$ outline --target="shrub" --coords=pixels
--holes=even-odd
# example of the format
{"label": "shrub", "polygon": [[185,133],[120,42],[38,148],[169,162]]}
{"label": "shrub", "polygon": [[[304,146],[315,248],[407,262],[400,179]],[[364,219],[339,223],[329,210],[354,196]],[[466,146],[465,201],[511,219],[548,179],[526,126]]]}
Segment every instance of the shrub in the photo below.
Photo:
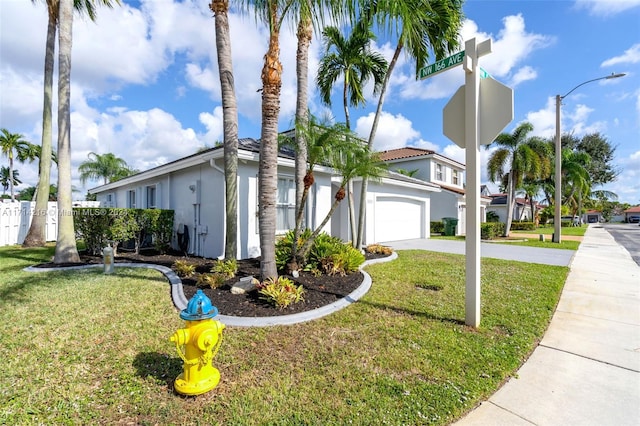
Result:
{"label": "shrub", "polygon": [[490,240],[495,238],[503,234],[504,230],[505,224],[500,222],[485,222],[481,224],[481,239]]}
{"label": "shrub", "polygon": [[365,261],[365,256],[358,250],[348,245],[344,245],[345,249],[342,251],[331,255],[331,268],[326,272],[330,275],[339,275],[343,276],[348,274],[357,270],[360,265]]}
{"label": "shrub", "polygon": [[517,221],[519,222],[512,222],[511,226],[511,230],[535,230],[536,226],[534,222],[530,222],[522,221],[523,222]]}
{"label": "shrub", "polygon": [[438,221],[434,222],[430,222],[430,233],[435,234],[443,234],[444,232],[444,223],[441,221]]}
{"label": "shrub", "polygon": [[176,260],[172,267],[176,272],[179,277],[188,277],[192,276],[195,272],[195,265],[183,260]]}
{"label": "shrub", "polygon": [[199,274],[198,278],[196,283],[198,287],[208,286],[213,289],[219,288],[224,282],[226,278],[225,276],[219,273],[205,273],[203,274]]}
{"label": "shrub", "polygon": [[278,308],[283,309],[293,303],[303,301],[304,289],[302,285],[296,286],[294,282],[287,278],[281,276],[275,279],[270,278],[266,280],[258,286],[259,293],[263,295],[262,299],[272,304]]}
{"label": "shrub", "polygon": [[229,260],[225,260],[216,262],[214,266],[212,267],[211,272],[219,274],[223,276],[227,279],[234,278],[238,270],[237,262],[234,258]]}
{"label": "shrub", "polygon": [[495,211],[489,211],[487,212],[486,213],[486,222],[491,222],[493,223],[498,222],[500,221],[499,216]]}
{"label": "shrub", "polygon": [[388,256],[389,255],[394,251],[389,247],[378,244],[372,244],[365,247],[365,252],[372,254],[379,254]]}

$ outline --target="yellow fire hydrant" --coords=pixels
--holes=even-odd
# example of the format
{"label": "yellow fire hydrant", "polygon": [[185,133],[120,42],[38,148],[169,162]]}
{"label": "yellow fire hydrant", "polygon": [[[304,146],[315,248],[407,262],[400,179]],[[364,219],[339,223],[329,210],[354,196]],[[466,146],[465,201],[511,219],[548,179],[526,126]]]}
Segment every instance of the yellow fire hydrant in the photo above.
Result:
{"label": "yellow fire hydrant", "polygon": [[220,380],[220,371],[212,366],[212,361],[220,346],[222,338],[222,332],[225,327],[221,322],[213,319],[218,313],[218,309],[212,305],[211,300],[199,289],[188,303],[187,308],[181,311],[180,318],[186,320],[186,328],[177,330],[171,337],[170,341],[176,343],[176,349],[184,364],[184,371],[175,379],[174,387],[177,392],[184,395],[198,395],[208,392],[217,386]]}

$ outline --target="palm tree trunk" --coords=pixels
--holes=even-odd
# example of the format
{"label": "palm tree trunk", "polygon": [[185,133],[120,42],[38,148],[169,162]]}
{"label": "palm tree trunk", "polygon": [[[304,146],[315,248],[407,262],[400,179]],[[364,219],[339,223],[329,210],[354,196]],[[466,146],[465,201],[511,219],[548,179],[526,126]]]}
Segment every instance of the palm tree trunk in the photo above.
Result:
{"label": "palm tree trunk", "polygon": [[8,154],[9,164],[9,181],[10,195],[10,199],[13,203],[15,201],[14,188],[14,183],[13,185],[14,180],[13,176],[14,172],[13,151],[11,148]]}
{"label": "palm tree trunk", "polygon": [[[394,53],[393,57],[389,64],[381,89],[377,107],[368,141],[368,147],[371,151],[377,128],[380,115],[381,114],[390,77],[404,45],[399,41]],[[358,230],[355,247],[359,248],[362,244],[364,236],[363,234],[366,209],[366,200],[368,184],[368,180],[366,177],[362,179],[359,210]]]}
{"label": "palm tree trunk", "polygon": [[[307,17],[301,17],[298,26],[297,36],[298,40],[296,59],[297,89],[296,116],[296,126],[301,125],[307,126],[308,116],[308,56],[309,48],[312,38],[312,21]],[[297,242],[301,233],[302,221],[302,217],[304,210],[304,205],[308,191],[304,181],[307,170],[307,143],[305,136],[296,132],[295,138],[297,147],[295,158],[295,171],[296,193],[295,211],[296,213],[294,233],[294,238],[292,248],[292,258],[295,262],[297,258]]]}
{"label": "palm tree trunk", "polygon": [[277,2],[272,1],[270,5],[270,35],[269,46],[261,76],[263,84],[262,99],[262,123],[259,168],[259,185],[258,189],[259,203],[259,230],[261,253],[261,278],[264,280],[268,278],[277,278],[277,269],[275,261],[275,246],[277,177],[278,129],[278,118],[280,106],[280,99],[282,68],[279,58],[279,18],[277,8]]}
{"label": "palm tree trunk", "polygon": [[[314,242],[315,238],[319,235],[321,231],[328,222],[331,217],[337,208],[341,200],[337,197],[335,197],[332,206],[320,225],[315,229],[311,235],[303,244],[299,250],[299,256],[302,258],[306,258]],[[344,181],[342,185],[337,192],[340,192],[340,190],[344,190],[345,184]]]}
{"label": "palm tree trunk", "polygon": [[80,262],[76,245],[72,212],[71,163],[70,128],[70,84],[73,10],[73,0],[60,0],[59,7],[59,62],[58,103],[58,235],[54,258],[54,263]]}
{"label": "palm tree trunk", "polygon": [[515,178],[514,180],[511,171],[508,178],[507,203],[507,214],[505,228],[503,235],[504,237],[508,237],[510,233],[510,228],[512,223],[513,217],[513,211],[515,204]]}
{"label": "palm tree trunk", "polygon": [[50,174],[52,158],[52,109],[54,64],[56,25],[56,20],[53,12],[49,11],[44,70],[44,92],[41,149],[39,161],[39,177],[35,193],[35,210],[29,230],[23,243],[23,247],[43,247],[46,242],[46,229],[50,181]]}
{"label": "palm tree trunk", "polygon": [[237,259],[237,200],[238,196],[237,183],[238,128],[238,117],[234,83],[228,15],[228,0],[213,0],[210,6],[215,15],[216,45],[220,78],[223,113],[224,139],[225,200],[226,229],[225,246],[225,260]]}

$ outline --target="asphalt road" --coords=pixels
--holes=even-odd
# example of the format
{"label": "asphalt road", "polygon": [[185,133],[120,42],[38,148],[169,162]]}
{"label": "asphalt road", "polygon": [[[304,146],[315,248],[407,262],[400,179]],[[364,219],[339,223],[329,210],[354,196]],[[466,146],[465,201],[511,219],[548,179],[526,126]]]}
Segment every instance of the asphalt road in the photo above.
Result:
{"label": "asphalt road", "polygon": [[633,224],[603,224],[604,229],[614,238],[616,242],[624,247],[630,254],[636,263],[640,266],[640,228],[639,224],[635,223]]}

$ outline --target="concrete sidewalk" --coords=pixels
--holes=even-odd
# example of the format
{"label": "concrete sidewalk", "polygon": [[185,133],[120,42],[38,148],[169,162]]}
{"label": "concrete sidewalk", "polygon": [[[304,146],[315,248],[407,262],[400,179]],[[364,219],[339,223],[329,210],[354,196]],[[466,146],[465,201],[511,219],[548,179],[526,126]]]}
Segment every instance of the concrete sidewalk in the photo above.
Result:
{"label": "concrete sidewalk", "polygon": [[640,268],[622,246],[618,245],[608,232],[600,226],[592,225],[587,231],[584,239],[573,259],[567,280],[558,306],[543,340],[513,378],[492,396],[455,425],[640,425]]}

